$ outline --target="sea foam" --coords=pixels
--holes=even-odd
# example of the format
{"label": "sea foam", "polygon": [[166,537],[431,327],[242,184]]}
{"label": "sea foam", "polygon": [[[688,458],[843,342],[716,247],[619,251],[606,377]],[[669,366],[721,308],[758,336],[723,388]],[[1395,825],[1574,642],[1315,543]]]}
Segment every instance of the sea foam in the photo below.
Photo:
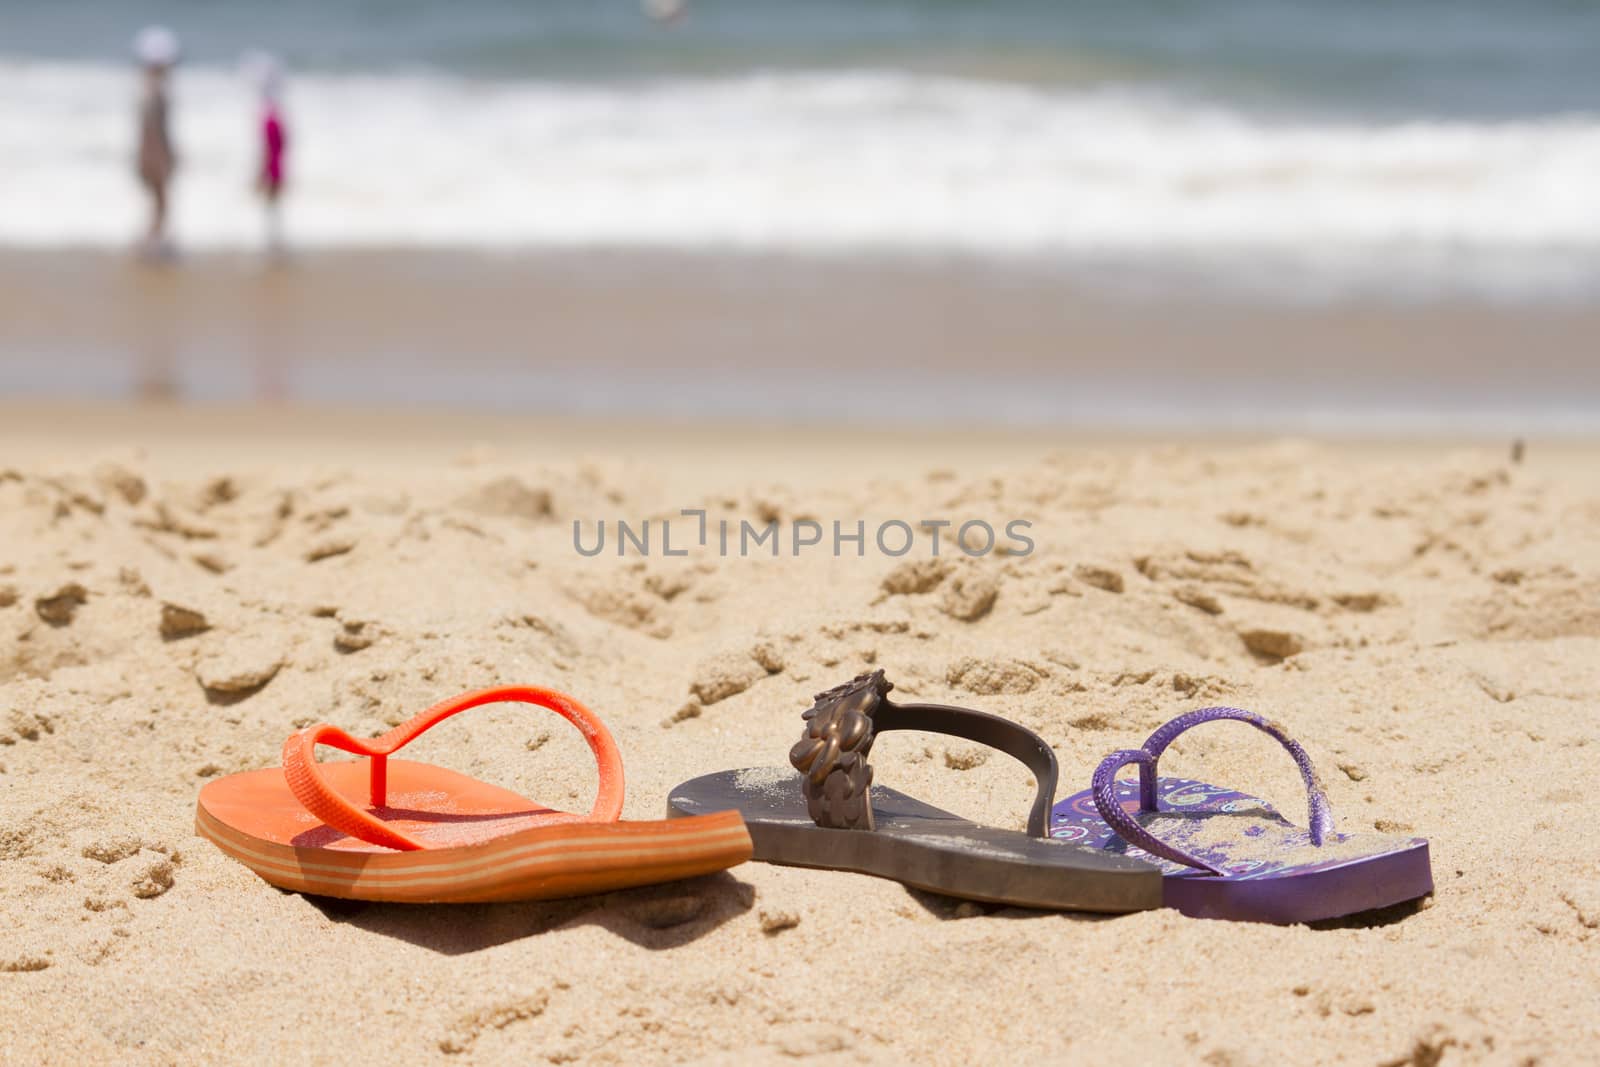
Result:
{"label": "sea foam", "polygon": [[[831,251],[926,250],[989,254],[1305,253],[1379,268],[1398,255],[1455,261],[1458,253],[1600,257],[1600,219],[1593,193],[1600,166],[1600,116],[1388,123],[1253,115],[1219,105],[1129,89],[1054,88],[860,70],[600,84],[475,80],[428,72],[349,76],[302,75],[291,82],[290,232],[299,244],[318,246],[545,246],[626,245]],[[0,244],[37,246],[122,244],[137,231],[142,206],[130,165],[136,78],[121,67],[0,62]],[[175,134],[182,160],[175,224],[181,241],[200,248],[249,246],[259,239],[260,221],[248,197],[254,162],[252,103],[247,85],[226,70],[184,69],[174,85]]]}

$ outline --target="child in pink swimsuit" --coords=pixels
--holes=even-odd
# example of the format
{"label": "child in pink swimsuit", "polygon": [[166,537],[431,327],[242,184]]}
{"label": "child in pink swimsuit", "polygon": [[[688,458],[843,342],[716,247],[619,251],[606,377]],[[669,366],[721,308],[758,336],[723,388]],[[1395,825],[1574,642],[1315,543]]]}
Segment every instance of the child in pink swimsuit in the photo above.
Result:
{"label": "child in pink swimsuit", "polygon": [[261,95],[260,128],[261,158],[257,181],[257,187],[266,204],[268,245],[274,252],[281,247],[279,203],[287,177],[286,162],[288,143],[287,130],[280,104],[282,85],[282,69],[275,59],[263,56],[257,60],[256,72]]}
{"label": "child in pink swimsuit", "polygon": [[260,180],[264,195],[270,200],[275,200],[280,194],[284,180],[284,158],[286,146],[286,136],[283,121],[275,103],[269,101],[265,106],[262,117],[263,162]]}

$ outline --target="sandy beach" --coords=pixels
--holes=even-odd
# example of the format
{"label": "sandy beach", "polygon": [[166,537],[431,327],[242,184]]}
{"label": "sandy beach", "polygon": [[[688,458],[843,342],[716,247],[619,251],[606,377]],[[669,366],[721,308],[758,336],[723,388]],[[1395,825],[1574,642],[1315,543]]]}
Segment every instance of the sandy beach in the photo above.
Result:
{"label": "sandy beach", "polygon": [[[538,425],[527,420],[77,407],[5,412],[0,441],[0,1061],[21,1063],[389,1060],[473,1063],[1090,1061],[1132,1056],[1168,1062],[1580,1063],[1600,1048],[1600,854],[1595,835],[1600,490],[1594,446],[1532,441],[1521,464],[1505,448],[1216,441],[1165,444],[992,434],[961,441],[936,434]],[[196,791],[215,775],[273,765],[287,733],[319,719],[371,734],[456,691],[503,682],[545,684],[577,694],[611,723],[629,771],[625,818],[656,818],[677,781],[724,767],[782,764],[812,693],[875,665],[907,696],[976,706],[1018,719],[1056,747],[1065,791],[1083,788],[1097,760],[1186,708],[1228,702],[1284,720],[1322,769],[1340,826],[1429,837],[1437,892],[1421,904],[1307,929],[1193,920],[1163,910],[1113,918],[1026,912],[953,901],[865,877],[750,864],[698,881],[559,903],[458,907],[354,905],[279,893],[191,832]],[[912,593],[885,556],[584,558],[572,549],[572,521],[665,519],[694,506],[733,520],[1029,519],[1038,548],[1028,556],[941,557]],[[457,721],[418,741],[419,754],[560,807],[585,808],[593,788],[582,742],[558,721],[505,707]],[[879,780],[971,817],[1020,829],[1032,790],[1021,768],[942,737],[904,734],[875,749]],[[1258,792],[1295,819],[1305,810],[1292,765],[1267,738],[1224,725],[1180,740],[1172,767]]]}
{"label": "sandy beach", "polygon": [[[0,909],[0,1066],[236,1064],[1338,1064],[1402,1067],[1600,1063],[1600,212],[1600,5],[1394,0],[1372,11],[1318,0],[1073,5],[1037,0],[651,0],[371,4],[10,0],[0,35]],[[876,806],[863,802],[864,689],[802,719],[818,693],[882,670],[900,703],[976,707],[1027,730],[928,709],[873,711]],[[517,698],[439,723],[390,764],[320,766],[378,737],[466,692]],[[1123,820],[1114,808],[1175,718],[1223,706],[1161,754],[1163,811]],[[751,849],[793,860],[815,846],[893,862],[922,888],[840,871],[733,862]],[[810,728],[810,815],[876,828],[818,831],[803,810],[788,757]],[[672,805],[684,815],[755,796],[768,814],[661,821]],[[1005,747],[895,729],[924,714]],[[1090,908],[1166,904],[1130,915],[1044,910],[994,902]],[[1285,926],[1187,917],[1208,913],[1313,920]],[[1180,881],[1134,864],[1163,854]]]}

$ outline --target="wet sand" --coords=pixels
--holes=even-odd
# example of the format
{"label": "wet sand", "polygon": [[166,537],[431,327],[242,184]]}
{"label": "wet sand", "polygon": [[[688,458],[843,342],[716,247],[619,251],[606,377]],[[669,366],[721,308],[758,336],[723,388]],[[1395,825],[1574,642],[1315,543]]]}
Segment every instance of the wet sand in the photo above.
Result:
{"label": "wet sand", "polygon": [[447,406],[550,413],[909,423],[1140,430],[1384,433],[1587,433],[1600,424],[1600,308],[1577,303],[1524,304],[1356,299],[1300,302],[1221,288],[1202,278],[1152,277],[970,260],[796,258],[627,251],[488,255],[462,252],[313,252],[274,267],[247,256],[199,256],[157,268],[104,252],[0,253],[0,391],[11,396],[183,396],[205,400],[296,399],[318,403]]}

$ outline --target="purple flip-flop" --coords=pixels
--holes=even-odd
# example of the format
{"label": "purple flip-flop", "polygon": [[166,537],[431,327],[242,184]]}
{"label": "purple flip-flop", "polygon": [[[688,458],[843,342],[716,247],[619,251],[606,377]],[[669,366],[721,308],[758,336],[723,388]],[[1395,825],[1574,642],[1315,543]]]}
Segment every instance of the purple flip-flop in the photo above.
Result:
{"label": "purple flip-flop", "polygon": [[[1288,923],[1328,919],[1414,900],[1433,892],[1427,840],[1377,834],[1336,833],[1326,795],[1306,752],[1278,724],[1254,712],[1216,706],[1187,713],[1156,729],[1139,749],[1114,752],[1095,771],[1091,787],[1054,805],[1050,833],[1054,838],[1155,863],[1163,869],[1163,904],[1195,917]],[[1193,726],[1222,719],[1248,723],[1279,741],[1294,758],[1309,793],[1309,829],[1296,828],[1261,798],[1197,781],[1157,777],[1157,762],[1172,740]],[[1118,771],[1131,764],[1139,766],[1139,784],[1117,781]]]}

